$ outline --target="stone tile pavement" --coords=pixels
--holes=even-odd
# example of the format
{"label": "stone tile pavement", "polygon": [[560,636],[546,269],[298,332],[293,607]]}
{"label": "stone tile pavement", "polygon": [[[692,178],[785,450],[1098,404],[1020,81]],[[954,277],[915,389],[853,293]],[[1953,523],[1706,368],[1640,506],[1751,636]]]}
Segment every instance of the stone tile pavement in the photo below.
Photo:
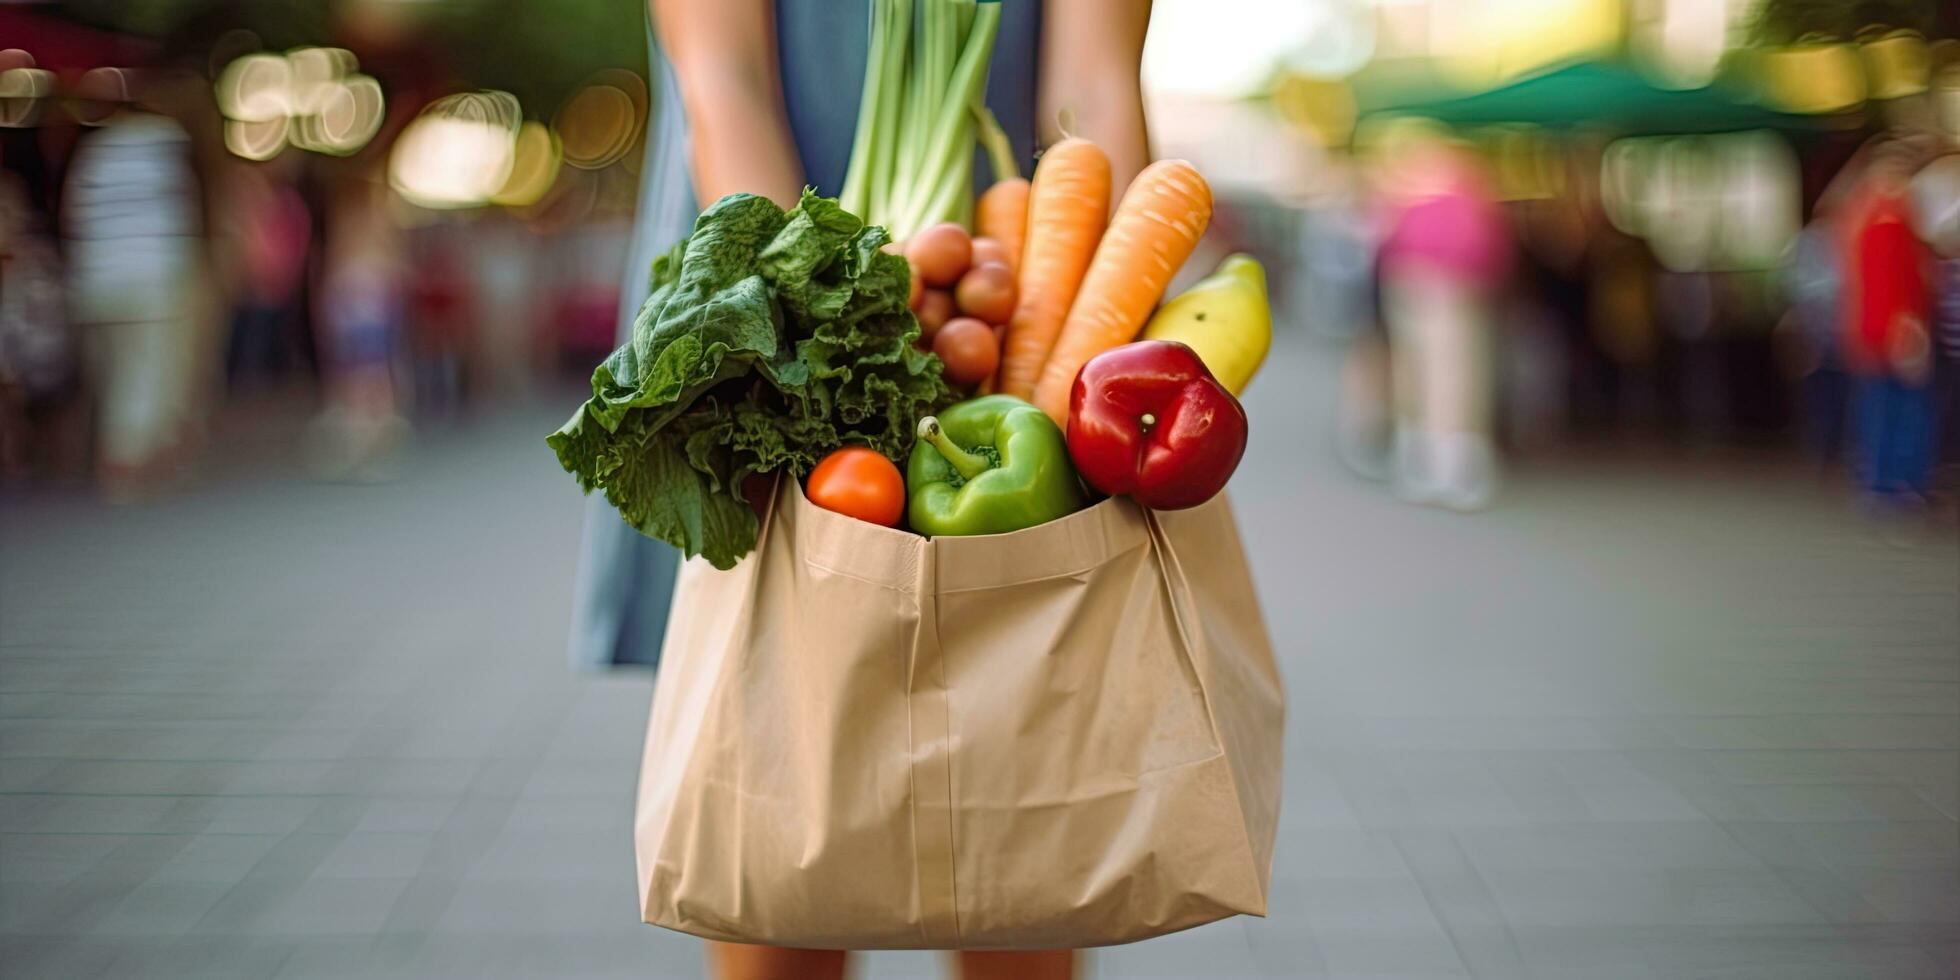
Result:
{"label": "stone tile pavement", "polygon": [[[1332,361],[1289,338],[1249,400],[1256,440],[1235,492],[1291,695],[1288,783],[1269,919],[1239,919],[1094,956],[1096,977],[1940,979],[1960,972],[1960,559],[1951,525],[1910,548],[1887,544],[1851,520],[1840,500],[1779,462],[1648,453],[1568,459],[1521,472],[1496,510],[1471,518],[1406,508],[1337,470],[1325,443]],[[0,517],[0,967],[8,977],[697,977],[697,943],[635,923],[629,831],[631,797],[651,678],[571,673],[561,654],[580,505],[540,441],[569,401],[428,437],[402,483],[372,487],[314,485],[264,467],[148,507],[121,510],[49,495],[7,496]],[[877,954],[863,960],[869,977],[930,976],[929,954]]]}

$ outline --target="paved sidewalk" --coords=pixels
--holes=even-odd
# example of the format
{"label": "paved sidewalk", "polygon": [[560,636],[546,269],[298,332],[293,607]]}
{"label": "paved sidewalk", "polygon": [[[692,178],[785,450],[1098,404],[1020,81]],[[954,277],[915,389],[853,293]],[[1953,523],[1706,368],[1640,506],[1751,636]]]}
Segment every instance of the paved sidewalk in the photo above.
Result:
{"label": "paved sidewalk", "polygon": [[[1290,691],[1289,776],[1269,920],[1238,920],[1095,955],[1097,977],[1945,978],[1960,970],[1960,561],[1951,527],[1911,548],[1883,543],[1795,468],[1605,457],[1524,472],[1490,514],[1465,517],[1403,507],[1337,470],[1324,438],[1333,371],[1326,353],[1285,341],[1249,401],[1256,441],[1234,490]],[[400,484],[328,487],[263,473],[134,510],[40,497],[5,499],[0,564],[0,959],[8,977],[699,976],[697,943],[635,922],[628,818],[650,677],[572,674],[561,653],[581,505],[541,441],[569,402],[430,438]],[[863,976],[928,976],[931,955],[877,954]]]}

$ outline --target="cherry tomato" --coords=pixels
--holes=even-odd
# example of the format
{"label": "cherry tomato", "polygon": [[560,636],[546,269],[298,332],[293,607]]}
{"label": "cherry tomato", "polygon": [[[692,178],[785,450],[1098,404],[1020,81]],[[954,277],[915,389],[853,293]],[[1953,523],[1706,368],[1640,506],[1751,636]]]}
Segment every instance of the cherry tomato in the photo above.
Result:
{"label": "cherry tomato", "polygon": [[906,246],[906,257],[919,272],[926,285],[940,288],[951,287],[971,264],[972,256],[971,240],[964,228],[952,222],[945,222],[928,228],[914,236]]}
{"label": "cherry tomato", "polygon": [[882,526],[896,527],[907,503],[903,479],[895,464],[874,450],[861,447],[845,447],[832,452],[821,461],[810,474],[807,481],[807,495],[812,503],[829,510]]}
{"label": "cherry tomato", "polygon": [[908,306],[916,310],[923,288],[923,281],[917,269],[913,268],[910,272],[910,282],[908,300]]}
{"label": "cherry tomato", "polygon": [[993,329],[982,321],[969,317],[956,317],[945,324],[934,337],[933,351],[945,364],[945,378],[958,387],[972,386],[992,375],[998,366],[999,346]]}
{"label": "cherry tomato", "polygon": [[951,292],[935,289],[923,289],[914,307],[916,315],[921,325],[921,338],[929,341],[944,324],[955,315],[955,302]]}
{"label": "cherry tomato", "polygon": [[1016,302],[1016,287],[1014,274],[1008,266],[1002,263],[977,264],[961,278],[955,290],[956,304],[961,312],[990,324],[1004,323],[1012,316]]}
{"label": "cherry tomato", "polygon": [[1013,264],[1006,246],[997,239],[984,236],[977,236],[972,239],[972,251],[971,266],[976,267],[992,262],[996,262],[1012,268]]}

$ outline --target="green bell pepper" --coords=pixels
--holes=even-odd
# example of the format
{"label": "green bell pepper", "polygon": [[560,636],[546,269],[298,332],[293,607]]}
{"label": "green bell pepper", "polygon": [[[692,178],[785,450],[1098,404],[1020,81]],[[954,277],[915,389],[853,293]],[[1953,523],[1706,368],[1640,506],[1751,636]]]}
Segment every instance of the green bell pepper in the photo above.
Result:
{"label": "green bell pepper", "polygon": [[1014,396],[996,394],[960,402],[936,417],[922,418],[908,462],[909,520],[914,531],[930,536],[997,534],[1035,526],[1079,510],[1085,501],[1061,431],[1043,411]]}

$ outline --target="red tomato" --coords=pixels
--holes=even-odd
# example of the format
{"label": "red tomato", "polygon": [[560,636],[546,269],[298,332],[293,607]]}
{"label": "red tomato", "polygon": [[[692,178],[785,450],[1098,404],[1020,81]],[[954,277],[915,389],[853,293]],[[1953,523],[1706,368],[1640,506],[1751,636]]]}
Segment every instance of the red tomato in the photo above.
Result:
{"label": "red tomato", "polygon": [[861,447],[845,447],[834,451],[823,459],[810,474],[807,481],[807,497],[812,503],[829,510],[882,526],[896,527],[907,504],[903,479],[895,464],[874,450]]}
{"label": "red tomato", "polygon": [[991,376],[998,366],[999,347],[994,330],[984,322],[970,317],[957,317],[947,322],[933,338],[933,351],[945,364],[944,377],[958,387],[970,387]]}

